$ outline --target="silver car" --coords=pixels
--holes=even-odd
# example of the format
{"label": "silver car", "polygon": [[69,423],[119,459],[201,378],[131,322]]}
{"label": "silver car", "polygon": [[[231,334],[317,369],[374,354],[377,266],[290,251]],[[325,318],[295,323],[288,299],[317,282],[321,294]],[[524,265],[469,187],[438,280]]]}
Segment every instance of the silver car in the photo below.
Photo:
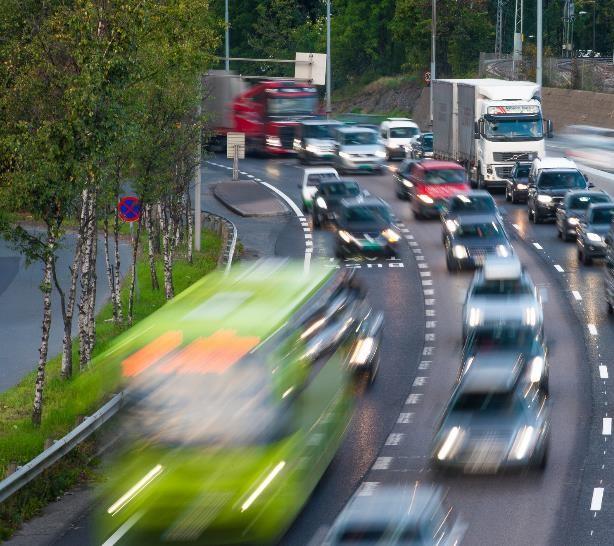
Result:
{"label": "silver car", "polygon": [[521,325],[531,327],[540,330],[543,324],[543,310],[538,292],[529,275],[522,267],[516,255],[505,258],[493,257],[487,258],[482,269],[477,271],[469,287],[463,308],[463,340],[475,328],[498,324]]}
{"label": "silver car", "polygon": [[338,128],[335,132],[335,154],[332,162],[339,172],[381,172],[384,166],[384,162],[386,158],[386,152],[384,147],[378,137],[377,132],[369,128],[354,126]]}
{"label": "silver car", "polygon": [[337,518],[323,543],[328,546],[345,545],[364,545],[385,544],[391,546],[450,546],[459,544],[467,526],[454,516],[453,511],[445,505],[443,496],[440,488],[417,483],[406,486],[379,486],[373,491],[366,489],[359,490]]}

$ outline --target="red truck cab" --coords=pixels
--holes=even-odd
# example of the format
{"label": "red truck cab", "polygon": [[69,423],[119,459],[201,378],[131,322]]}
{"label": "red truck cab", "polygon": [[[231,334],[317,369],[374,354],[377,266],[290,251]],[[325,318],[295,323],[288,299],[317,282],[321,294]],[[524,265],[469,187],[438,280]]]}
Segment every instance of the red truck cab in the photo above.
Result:
{"label": "red truck cab", "polygon": [[408,179],[412,185],[410,198],[412,203],[411,207],[416,218],[433,217],[439,216],[442,208],[447,199],[457,194],[471,191],[466,171],[460,164],[450,161],[424,160],[412,164]]}

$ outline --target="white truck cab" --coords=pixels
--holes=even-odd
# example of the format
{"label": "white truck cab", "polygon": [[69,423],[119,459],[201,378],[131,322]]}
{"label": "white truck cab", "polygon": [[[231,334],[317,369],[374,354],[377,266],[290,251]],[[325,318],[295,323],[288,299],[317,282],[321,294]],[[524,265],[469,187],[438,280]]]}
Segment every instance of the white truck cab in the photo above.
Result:
{"label": "white truck cab", "polygon": [[380,137],[386,150],[387,160],[396,159],[400,159],[405,157],[405,147],[409,145],[412,138],[420,134],[419,126],[410,118],[389,118],[380,124]]}

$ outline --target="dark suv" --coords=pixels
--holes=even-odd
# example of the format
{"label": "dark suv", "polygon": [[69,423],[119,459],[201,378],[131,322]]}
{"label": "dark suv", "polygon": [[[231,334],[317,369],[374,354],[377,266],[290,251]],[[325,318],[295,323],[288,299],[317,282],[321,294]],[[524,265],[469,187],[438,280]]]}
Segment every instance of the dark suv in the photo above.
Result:
{"label": "dark suv", "polygon": [[528,202],[528,217],[534,223],[539,223],[545,220],[555,219],[557,206],[563,202],[567,192],[571,190],[585,190],[592,186],[581,172],[576,169],[544,169],[539,172],[535,178],[529,178]]}

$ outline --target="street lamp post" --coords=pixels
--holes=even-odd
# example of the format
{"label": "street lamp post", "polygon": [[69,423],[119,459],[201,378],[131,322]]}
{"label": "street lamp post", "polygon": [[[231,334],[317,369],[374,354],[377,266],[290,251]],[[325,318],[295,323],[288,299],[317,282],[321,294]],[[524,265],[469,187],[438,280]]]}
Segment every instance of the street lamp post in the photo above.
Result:
{"label": "street lamp post", "polygon": [[227,73],[229,70],[230,47],[229,40],[230,40],[229,35],[229,13],[228,0],[225,0],[225,69]]}
{"label": "street lamp post", "polygon": [[331,9],[330,0],[327,0],[326,9],[326,111],[327,117],[330,117],[331,111],[331,43],[330,45],[331,37]]}
{"label": "street lamp post", "polygon": [[433,81],[436,77],[436,0],[432,0],[432,21],[431,30],[432,34],[431,47],[431,55],[430,78],[430,120],[432,126],[433,120]]}
{"label": "street lamp post", "polygon": [[543,37],[543,5],[542,7],[543,0],[537,0],[537,18],[536,59],[536,83],[542,87],[542,79],[543,81],[542,73]]}

